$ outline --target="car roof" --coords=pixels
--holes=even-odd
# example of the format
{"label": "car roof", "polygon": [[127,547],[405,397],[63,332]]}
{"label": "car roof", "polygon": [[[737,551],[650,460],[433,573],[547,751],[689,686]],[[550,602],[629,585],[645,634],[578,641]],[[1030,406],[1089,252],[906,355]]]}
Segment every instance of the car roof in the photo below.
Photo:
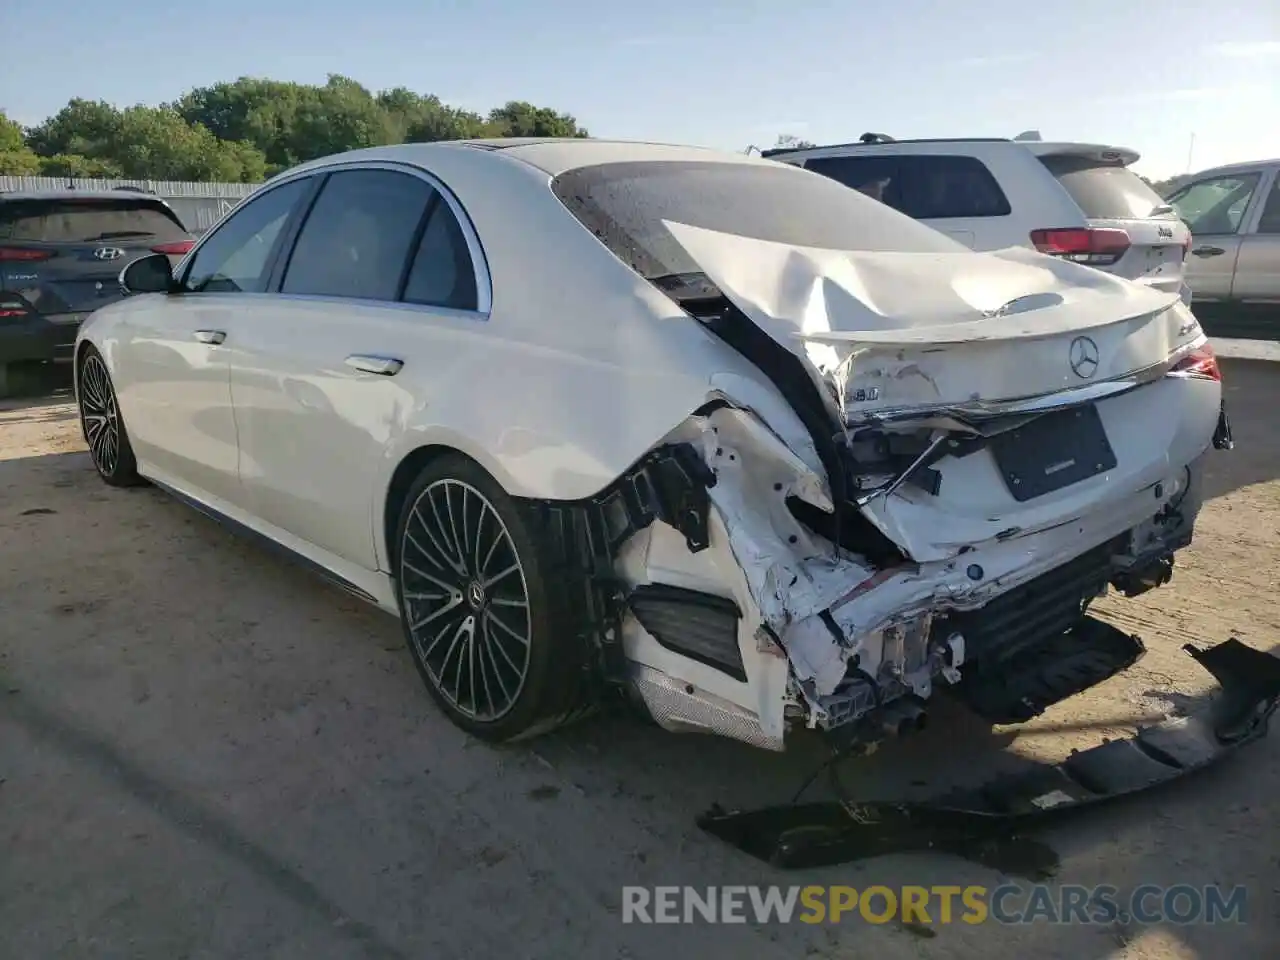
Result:
{"label": "car roof", "polygon": [[1191,174],[1182,175],[1180,178],[1183,183],[1200,180],[1208,176],[1213,176],[1252,171],[1260,167],[1271,167],[1280,166],[1280,158],[1236,162],[1204,169]]}
{"label": "car roof", "polygon": [[1021,140],[975,137],[971,138],[939,138],[865,141],[800,147],[783,147],[762,151],[762,156],[770,158],[799,155],[820,151],[847,149],[851,151],[880,149],[902,146],[911,147],[919,145],[948,144],[1009,144],[1025,148],[1037,157],[1054,156],[1075,156],[1119,159],[1127,166],[1137,162],[1141,155],[1128,148],[1103,144],[1061,141]]}
{"label": "car roof", "polygon": [[15,200],[82,200],[86,199],[121,198],[143,199],[165,204],[162,198],[148,191],[129,189],[83,189],[71,188],[63,190],[38,190],[0,191],[0,202]]}
{"label": "car roof", "polygon": [[460,151],[473,151],[478,154],[515,159],[555,176],[571,169],[606,163],[636,161],[706,161],[757,164],[769,162],[742,154],[695,146],[589,138],[506,138],[445,141],[400,144],[369,148],[319,158],[286,171],[282,176],[352,161],[377,161],[406,163],[431,169],[432,159],[448,154],[456,157]]}

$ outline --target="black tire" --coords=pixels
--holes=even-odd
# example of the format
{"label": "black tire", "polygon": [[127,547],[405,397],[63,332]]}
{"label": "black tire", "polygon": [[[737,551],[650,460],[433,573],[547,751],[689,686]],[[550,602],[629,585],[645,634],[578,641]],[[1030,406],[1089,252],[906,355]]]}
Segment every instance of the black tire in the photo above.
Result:
{"label": "black tire", "polygon": [[457,453],[431,461],[416,478],[402,505],[395,540],[396,591],[406,641],[417,668],[433,699],[459,728],[494,743],[543,734],[583,714],[586,697],[586,658],[570,619],[553,556],[527,510],[522,510],[478,464]]}
{"label": "black tire", "polygon": [[82,431],[96,470],[106,484],[118,487],[136,486],[146,482],[138,475],[136,462],[106,364],[96,348],[89,344],[77,360],[77,398]]}

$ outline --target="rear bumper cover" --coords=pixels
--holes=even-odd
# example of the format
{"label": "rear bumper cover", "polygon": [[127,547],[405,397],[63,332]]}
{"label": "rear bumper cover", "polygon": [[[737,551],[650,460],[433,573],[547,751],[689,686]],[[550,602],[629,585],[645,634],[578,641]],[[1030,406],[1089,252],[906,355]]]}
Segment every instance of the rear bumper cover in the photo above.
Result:
{"label": "rear bumper cover", "polygon": [[782,806],[735,813],[713,808],[697,820],[700,828],[749,854],[784,869],[823,866],[881,854],[931,849],[948,852],[1012,872],[1041,877],[1052,873],[1055,859],[1049,848],[1016,832],[1072,810],[1149,789],[1203,768],[1264,735],[1280,700],[1280,659],[1231,639],[1209,649],[1183,648],[1219,681],[1221,694],[1193,715],[1169,719],[1142,729],[1129,738],[1105,742],[1053,766],[1038,766],[1025,773],[1000,777],[976,789],[950,793],[924,803],[843,801]]}
{"label": "rear bumper cover", "polygon": [[0,318],[0,364],[36,361],[68,361],[72,359],[78,329],[87,313],[48,315],[36,314],[15,318]]}

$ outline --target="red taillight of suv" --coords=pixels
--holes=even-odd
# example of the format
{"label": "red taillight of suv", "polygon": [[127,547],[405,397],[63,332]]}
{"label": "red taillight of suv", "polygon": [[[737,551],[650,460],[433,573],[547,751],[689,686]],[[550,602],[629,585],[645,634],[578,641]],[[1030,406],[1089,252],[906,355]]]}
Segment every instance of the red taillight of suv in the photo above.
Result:
{"label": "red taillight of suv", "polygon": [[7,262],[33,262],[47,260],[54,256],[53,251],[45,250],[22,248],[0,247],[0,261]]}
{"label": "red taillight of suv", "polygon": [[1169,371],[1169,375],[1197,379],[1204,379],[1222,382],[1222,374],[1215,353],[1209,344],[1205,343],[1180,359]]}
{"label": "red taillight of suv", "polygon": [[182,256],[189,252],[194,245],[195,240],[181,240],[155,245],[150,248],[152,252],[174,256]]}
{"label": "red taillight of suv", "polygon": [[1131,246],[1131,240],[1126,230],[1115,228],[1052,228],[1031,231],[1030,237],[1033,244],[1040,252],[1091,266],[1108,266],[1117,262]]}

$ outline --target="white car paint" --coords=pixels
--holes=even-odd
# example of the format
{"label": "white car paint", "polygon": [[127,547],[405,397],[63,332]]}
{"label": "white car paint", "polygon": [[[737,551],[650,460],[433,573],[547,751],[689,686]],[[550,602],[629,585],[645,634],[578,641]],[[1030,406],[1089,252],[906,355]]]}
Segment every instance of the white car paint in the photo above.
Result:
{"label": "white car paint", "polygon": [[[871,497],[858,509],[917,562],[911,570],[879,570],[803,526],[783,504],[789,494],[830,512],[831,483],[803,419],[773,379],[598,243],[548,187],[565,170],[607,162],[703,162],[784,169],[773,162],[691,148],[584,141],[534,142],[493,150],[463,142],[378,148],[313,162],[283,174],[256,194],[325,170],[394,169],[445,189],[477,266],[478,310],[266,293],[139,295],[97,312],[81,327],[79,344],[94,343],[106,358],[142,474],[284,546],[341,578],[389,612],[397,612],[384,519],[396,468],[424,446],[450,447],[478,461],[510,495],[565,503],[595,495],[659,442],[689,441],[716,470],[709,550],[692,554],[677,531],[659,522],[633,537],[617,558],[618,573],[630,584],[667,583],[734,599],[743,613],[738,632],[745,682],[662,646],[629,615],[622,637],[635,688],[665,727],[714,731],[780,749],[789,715],[819,724],[853,654],[871,671],[889,657],[886,627],[922,630],[944,610],[972,608],[1147,520],[1163,505],[1188,494],[1186,479],[1213,436],[1221,395],[1217,381],[1166,374],[1206,341],[1186,308],[1174,298],[1025,250],[980,256],[940,240],[898,214],[857,198],[928,252],[900,253],[797,247],[668,223],[667,229],[745,316],[803,358],[814,381],[839,383],[842,395],[825,402],[850,428],[892,415],[908,433],[939,422],[964,405],[1039,402],[1045,409],[1083,399],[1067,362],[1072,338],[1087,330],[1100,354],[1089,386],[1121,460],[1115,469],[1026,504],[1004,492],[988,453],[940,461],[947,493],[939,498],[903,486]],[[399,357],[404,367],[392,378],[359,371],[344,362],[353,355]],[[815,625],[828,610],[847,636],[842,646]],[[883,385],[880,401],[859,404],[850,391],[867,384]],[[912,690],[927,697],[933,673],[908,677]],[[988,571],[977,583],[957,556]],[[198,330],[226,335],[219,343],[200,342]],[[993,313],[1025,296],[1027,309]]]}

